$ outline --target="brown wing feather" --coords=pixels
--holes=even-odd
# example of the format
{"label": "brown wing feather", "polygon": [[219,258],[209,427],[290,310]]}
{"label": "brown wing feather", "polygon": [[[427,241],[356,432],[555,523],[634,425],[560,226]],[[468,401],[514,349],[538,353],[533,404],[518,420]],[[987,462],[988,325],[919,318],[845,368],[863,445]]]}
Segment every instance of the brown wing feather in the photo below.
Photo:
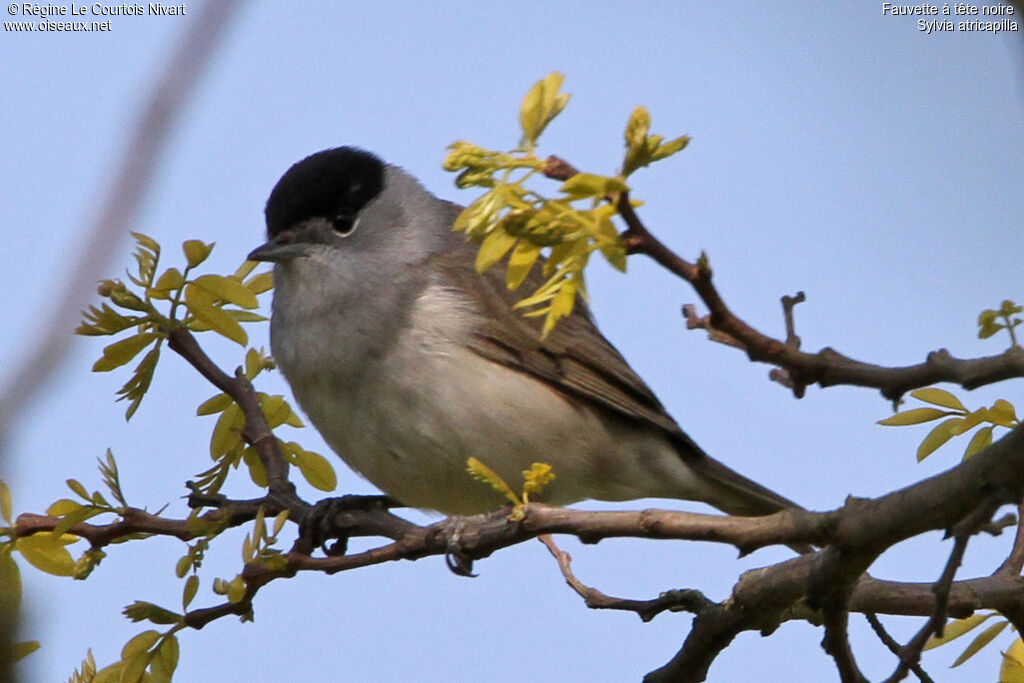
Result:
{"label": "brown wing feather", "polygon": [[[481,276],[473,270],[475,244],[462,243],[455,247],[456,254],[438,255],[438,263],[460,294],[472,296],[482,314],[480,323],[468,343],[471,349],[483,357],[538,378],[569,397],[591,402],[631,420],[647,424],[665,433],[691,468],[721,490],[730,504],[721,507],[730,514],[753,515],[767,514],[798,505],[737,473],[705,454],[668,414],[651,390],[596,327],[585,304],[578,301],[573,313],[561,320],[543,341],[540,336],[541,320],[527,317],[512,307],[523,294],[507,290],[501,268],[493,268]],[[524,284],[524,292],[540,285],[541,276],[536,268]]]}

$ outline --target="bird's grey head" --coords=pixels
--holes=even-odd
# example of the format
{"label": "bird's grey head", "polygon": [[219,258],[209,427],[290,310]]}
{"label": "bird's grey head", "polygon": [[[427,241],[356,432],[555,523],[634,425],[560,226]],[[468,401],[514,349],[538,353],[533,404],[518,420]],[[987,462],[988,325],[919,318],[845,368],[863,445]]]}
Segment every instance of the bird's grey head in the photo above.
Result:
{"label": "bird's grey head", "polygon": [[332,345],[331,353],[350,353],[378,344],[402,326],[414,302],[432,278],[432,256],[463,244],[463,238],[451,229],[459,207],[432,196],[411,175],[365,151],[351,147],[340,147],[315,153],[290,167],[272,190],[265,209],[268,241],[251,252],[248,259],[274,263],[274,291],[270,344],[281,368],[298,377],[300,355],[312,356],[319,364],[329,352],[313,353],[321,345]]}
{"label": "bird's grey head", "polygon": [[265,210],[268,241],[250,254],[249,258],[284,265],[338,254],[369,253],[374,261],[386,259],[399,263],[414,262],[431,251],[430,234],[450,230],[451,222],[443,226],[447,204],[429,194],[415,179],[399,168],[387,164],[371,153],[355,147],[339,147],[318,152],[294,164],[281,178],[271,192]]}

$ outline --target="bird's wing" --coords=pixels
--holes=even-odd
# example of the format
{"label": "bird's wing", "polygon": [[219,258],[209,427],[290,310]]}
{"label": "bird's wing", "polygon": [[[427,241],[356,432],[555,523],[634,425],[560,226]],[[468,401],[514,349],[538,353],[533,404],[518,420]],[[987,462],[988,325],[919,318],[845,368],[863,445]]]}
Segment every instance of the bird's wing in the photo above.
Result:
{"label": "bird's wing", "polygon": [[[472,267],[475,244],[461,243],[452,253],[439,255],[437,263],[444,272],[444,280],[451,283],[460,296],[470,296],[481,314],[468,345],[471,350],[483,357],[542,380],[568,399],[594,404],[633,421],[643,423],[662,431],[676,446],[676,450],[692,469],[722,491],[724,501],[733,501],[720,507],[731,514],[758,515],[800,506],[737,473],[705,454],[668,414],[651,390],[596,327],[586,305],[579,300],[573,312],[558,323],[545,338],[541,339],[541,318],[527,318],[511,307],[522,297],[521,292],[509,291],[505,283],[503,270],[495,267],[480,276]],[[542,283],[538,267],[524,283],[524,292]]]}

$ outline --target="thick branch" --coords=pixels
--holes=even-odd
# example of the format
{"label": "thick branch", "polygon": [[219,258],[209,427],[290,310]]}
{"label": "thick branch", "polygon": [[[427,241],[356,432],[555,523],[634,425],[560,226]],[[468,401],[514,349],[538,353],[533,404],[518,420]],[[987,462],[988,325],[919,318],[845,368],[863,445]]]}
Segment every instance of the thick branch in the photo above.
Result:
{"label": "thick branch", "polygon": [[231,397],[240,407],[245,417],[245,424],[241,435],[256,451],[266,471],[268,486],[273,496],[301,519],[312,507],[296,495],[294,486],[288,479],[289,466],[280,450],[277,439],[267,424],[257,395],[251,383],[239,371],[234,378],[226,374],[208,357],[188,330],[182,327],[176,327],[168,331],[168,346],[180,355],[216,387]]}
{"label": "thick branch", "polygon": [[[877,388],[887,399],[896,400],[909,390],[941,382],[951,382],[969,390],[1015,377],[1024,377],[1024,348],[1015,345],[998,355],[974,359],[956,359],[945,348],[929,353],[924,363],[904,367],[885,367],[852,359],[828,347],[816,353],[804,353],[792,341],[797,337],[791,328],[787,333],[787,343],[756,330],[736,315],[726,304],[712,281],[712,271],[705,259],[692,263],[678,256],[646,229],[630,203],[628,193],[623,191],[614,199],[617,210],[628,228],[621,234],[629,253],[645,254],[673,273],[690,283],[710,311],[710,318],[701,326],[715,331],[716,338],[745,349],[750,360],[768,363],[786,369],[795,395],[802,396],[806,385],[815,384],[822,386],[847,385]],[[554,179],[565,180],[579,172],[570,163],[550,156],[543,172]],[[703,320],[695,316],[689,316],[694,322]]]}

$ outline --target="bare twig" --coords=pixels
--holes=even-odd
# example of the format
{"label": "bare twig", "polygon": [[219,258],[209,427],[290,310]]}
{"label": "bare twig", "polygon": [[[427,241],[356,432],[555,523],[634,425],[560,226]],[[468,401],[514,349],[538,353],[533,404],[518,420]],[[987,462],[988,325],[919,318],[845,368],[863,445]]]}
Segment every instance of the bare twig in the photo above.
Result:
{"label": "bare twig", "polygon": [[996,572],[998,573],[1019,576],[1024,566],[1024,504],[1017,505],[1017,527],[1013,546],[1010,554]]}
{"label": "bare twig", "polygon": [[556,560],[565,581],[583,599],[586,606],[592,609],[609,609],[635,612],[646,623],[664,611],[685,611],[697,614],[716,605],[699,591],[688,589],[665,591],[656,599],[642,600],[611,597],[595,588],[583,584],[575,575],[571,568],[572,558],[568,553],[560,549],[549,534],[543,534],[537,537],[545,546]]}
{"label": "bare twig", "polygon": [[867,681],[857,666],[848,638],[848,625],[849,613],[846,607],[846,595],[836,604],[825,610],[825,634],[822,645],[826,652],[832,656],[843,683],[866,683]]}
{"label": "bare twig", "polygon": [[[900,656],[902,647],[888,632],[875,613],[865,613],[866,619],[880,640],[892,653],[898,657]],[[934,683],[932,679],[918,662],[910,665],[910,669],[917,677],[921,683]]]}
{"label": "bare twig", "polygon": [[946,622],[950,593],[956,573],[961,565],[969,541],[982,525],[988,522],[998,506],[996,502],[989,500],[957,525],[953,533],[954,545],[941,576],[934,584],[932,590],[935,597],[932,613],[924,625],[899,652],[899,662],[896,669],[886,682],[894,683],[903,679],[911,668],[919,662],[924,647],[932,635],[941,636]]}
{"label": "bare twig", "polygon": [[[738,317],[727,305],[712,281],[712,270],[704,256],[694,264],[678,256],[647,230],[630,203],[628,193],[623,192],[613,199],[617,210],[628,228],[620,234],[628,253],[643,253],[692,285],[709,310],[708,322],[696,326],[714,330],[736,341],[734,345],[744,349],[751,360],[768,363],[785,369],[789,375],[788,383],[797,397],[802,396],[803,387],[813,384],[822,386],[847,385],[877,388],[887,399],[896,400],[909,390],[941,382],[949,382],[971,389],[1016,377],[1024,377],[1024,347],[1014,346],[995,356],[971,359],[956,359],[945,348],[929,353],[924,363],[904,367],[885,367],[855,360],[827,347],[816,353],[806,353],[783,341],[763,334]],[[564,180],[578,172],[572,165],[556,157],[549,157],[544,171],[549,177]]]}
{"label": "bare twig", "polygon": [[205,353],[190,332],[183,327],[176,327],[168,331],[168,346],[180,355],[216,387],[231,397],[240,407],[245,417],[245,425],[242,431],[243,438],[254,447],[266,471],[268,486],[272,494],[299,519],[303,519],[312,507],[296,495],[294,486],[288,479],[289,465],[281,452],[276,438],[267,424],[257,395],[251,383],[241,374],[232,377],[223,372]]}

